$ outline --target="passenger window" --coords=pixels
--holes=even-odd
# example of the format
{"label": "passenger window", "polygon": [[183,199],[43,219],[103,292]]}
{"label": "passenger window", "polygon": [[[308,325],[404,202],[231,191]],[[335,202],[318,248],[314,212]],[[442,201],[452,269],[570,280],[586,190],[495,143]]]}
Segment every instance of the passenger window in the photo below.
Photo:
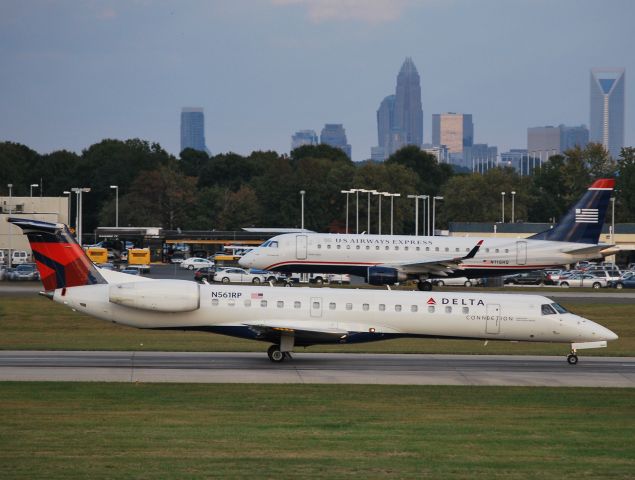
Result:
{"label": "passenger window", "polygon": [[301,302],[299,301],[294,301],[294,308],[297,309],[301,308]]}
{"label": "passenger window", "polygon": [[449,248],[447,246],[445,249],[446,252],[449,252]]}
{"label": "passenger window", "polygon": [[260,304],[262,308],[263,307],[267,307],[267,301],[265,300],[261,300]]}
{"label": "passenger window", "polygon": [[386,245],[385,250],[389,250],[389,248],[391,247],[387,246]]}
{"label": "passenger window", "polygon": [[428,312],[430,313],[434,313],[435,311],[435,307],[433,306],[428,306]]}
{"label": "passenger window", "polygon": [[404,251],[408,251],[409,247],[407,246],[405,246],[404,249]]}
{"label": "passenger window", "polygon": [[277,301],[277,307],[279,308],[283,308],[284,306],[284,302],[282,301]]}
{"label": "passenger window", "polygon": [[317,302],[313,302],[313,309],[320,309],[320,302],[316,301]]}
{"label": "passenger window", "polygon": [[335,310],[336,308],[336,304],[334,302],[330,302],[332,303],[329,303],[329,309],[331,310]]}
{"label": "passenger window", "polygon": [[376,250],[379,250],[380,248],[380,246],[376,246]]}
{"label": "passenger window", "polygon": [[399,250],[399,246],[395,246],[395,250]]}
{"label": "passenger window", "polygon": [[216,298],[213,298],[212,301],[212,305],[214,306],[218,306],[219,302],[220,301]]}
{"label": "passenger window", "polygon": [[346,310],[352,310],[352,303],[346,303]]}
{"label": "passenger window", "polygon": [[235,306],[235,300],[231,299],[233,300],[229,300],[228,302],[228,306],[232,306],[231,307]]}
{"label": "passenger window", "polygon": [[509,249],[505,249],[505,253],[509,253]]}
{"label": "passenger window", "polygon": [[349,249],[350,249],[350,245],[347,245],[346,248]]}
{"label": "passenger window", "polygon": [[379,304],[379,311],[385,311],[386,307],[385,304]]}
{"label": "passenger window", "polygon": [[336,247],[337,249],[341,249],[341,245],[338,244]]}
{"label": "passenger window", "polygon": [[402,308],[402,306],[400,305],[395,305],[395,311],[397,312],[401,312]]}
{"label": "passenger window", "polygon": [[495,253],[499,253],[499,249],[497,249],[499,248],[495,249]]}
{"label": "passenger window", "polygon": [[425,251],[426,249],[426,251],[430,251],[430,247],[426,247]]}
{"label": "passenger window", "polygon": [[251,305],[251,301],[250,299],[246,299],[245,301],[244,299],[244,306],[246,307],[250,307]]}
{"label": "passenger window", "polygon": [[318,243],[317,248],[320,249],[322,248],[320,243],[319,245]]}
{"label": "passenger window", "polygon": [[416,251],[420,251],[420,247],[418,245],[416,248]]}
{"label": "passenger window", "polygon": [[489,250],[491,249],[487,248],[485,249],[486,253],[489,253],[491,251]]}
{"label": "passenger window", "polygon": [[363,311],[368,311],[369,309],[369,304],[365,303],[362,306]]}
{"label": "passenger window", "polygon": [[469,312],[469,307],[462,307],[462,313],[464,314],[468,314]]}
{"label": "passenger window", "polygon": [[367,245],[365,248],[367,250],[371,249],[369,248],[371,247]]}
{"label": "passenger window", "polygon": [[358,251],[360,249],[360,245],[357,245],[356,248]]}
{"label": "passenger window", "polygon": [[439,252],[437,251],[439,251],[439,247],[435,247],[435,251]]}
{"label": "passenger window", "polygon": [[329,243],[327,246],[327,249],[331,249],[331,245]]}
{"label": "passenger window", "polygon": [[446,306],[445,309],[445,313],[452,313],[452,307],[450,306]]}
{"label": "passenger window", "polygon": [[456,248],[455,251],[458,252],[461,250],[458,248]]}
{"label": "passenger window", "polygon": [[418,310],[418,306],[416,305],[412,305],[411,308],[411,312],[416,313]]}

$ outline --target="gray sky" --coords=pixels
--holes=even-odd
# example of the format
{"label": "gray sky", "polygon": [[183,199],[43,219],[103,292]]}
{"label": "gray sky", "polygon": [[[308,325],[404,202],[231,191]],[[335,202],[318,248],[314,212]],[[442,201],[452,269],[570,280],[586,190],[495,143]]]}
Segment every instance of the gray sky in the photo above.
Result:
{"label": "gray sky", "polygon": [[78,151],[104,138],[141,138],[160,143],[168,151],[178,155],[180,110],[185,105],[205,108],[207,145],[213,153],[232,151],[243,154],[259,149],[288,152],[292,133],[303,128],[320,131],[325,123],[344,123],[355,161],[370,157],[370,147],[376,144],[376,111],[382,98],[394,92],[398,69],[406,56],[412,56],[421,76],[425,142],[430,142],[431,113],[462,112],[474,114],[475,142],[498,145],[500,150],[525,147],[527,126],[589,124],[589,79],[591,67],[626,67],[626,145],[635,145],[633,101],[635,1],[627,0],[214,0],[75,0],[1,0],[0,7],[0,139],[21,142],[43,153],[59,149]]}

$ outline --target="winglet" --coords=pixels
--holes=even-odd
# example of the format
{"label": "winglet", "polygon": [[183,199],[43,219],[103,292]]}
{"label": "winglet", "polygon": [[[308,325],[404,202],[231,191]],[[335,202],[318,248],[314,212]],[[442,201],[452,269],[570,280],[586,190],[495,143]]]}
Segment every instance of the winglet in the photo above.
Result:
{"label": "winglet", "polygon": [[480,248],[483,243],[484,240],[480,240],[471,250],[467,255],[461,258],[461,260],[467,260],[472,258],[476,255]]}

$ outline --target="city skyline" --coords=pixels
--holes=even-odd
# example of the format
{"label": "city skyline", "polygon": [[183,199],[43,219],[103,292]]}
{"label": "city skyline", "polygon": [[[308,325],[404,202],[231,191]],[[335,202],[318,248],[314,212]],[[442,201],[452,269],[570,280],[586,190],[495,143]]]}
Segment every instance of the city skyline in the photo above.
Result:
{"label": "city skyline", "polygon": [[[635,61],[629,50],[633,37],[629,21],[635,12],[635,4],[622,0],[599,1],[581,0],[510,2],[499,0],[469,1],[369,2],[364,9],[354,0],[343,0],[335,10],[322,0],[246,0],[242,2],[206,2],[194,0],[184,5],[160,1],[128,2],[104,1],[99,3],[7,0],[0,7],[0,60],[4,68],[0,90],[5,93],[0,118],[0,141],[20,142],[42,153],[63,149],[79,151],[105,138],[141,138],[159,144],[177,156],[180,148],[178,110],[184,105],[199,105],[207,111],[205,135],[214,154],[231,151],[247,155],[253,150],[289,151],[289,136],[303,126],[337,122],[345,125],[355,161],[366,160],[377,141],[377,103],[394,89],[395,74],[405,57],[411,57],[420,75],[424,113],[424,143],[431,138],[431,112],[470,111],[479,121],[474,143],[489,143],[504,151],[525,146],[527,128],[536,125],[577,125],[590,123],[589,69],[607,65],[634,71]],[[632,91],[632,75],[625,75],[625,145],[635,145],[635,112],[630,108],[628,91]],[[531,25],[531,38],[519,34]]]}

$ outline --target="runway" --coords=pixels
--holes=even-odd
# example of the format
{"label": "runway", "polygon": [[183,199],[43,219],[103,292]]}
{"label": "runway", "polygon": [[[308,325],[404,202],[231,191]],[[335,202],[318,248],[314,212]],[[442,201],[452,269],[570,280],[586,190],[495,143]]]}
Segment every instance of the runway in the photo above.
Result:
{"label": "runway", "polygon": [[563,387],[635,387],[635,357],[581,357],[577,366],[567,365],[565,357],[539,356],[456,355],[295,353],[292,360],[277,364],[271,363],[265,353],[216,353],[37,351],[2,351],[0,355],[0,381],[77,381],[122,382],[217,383],[323,383],[346,384],[542,386]]}

